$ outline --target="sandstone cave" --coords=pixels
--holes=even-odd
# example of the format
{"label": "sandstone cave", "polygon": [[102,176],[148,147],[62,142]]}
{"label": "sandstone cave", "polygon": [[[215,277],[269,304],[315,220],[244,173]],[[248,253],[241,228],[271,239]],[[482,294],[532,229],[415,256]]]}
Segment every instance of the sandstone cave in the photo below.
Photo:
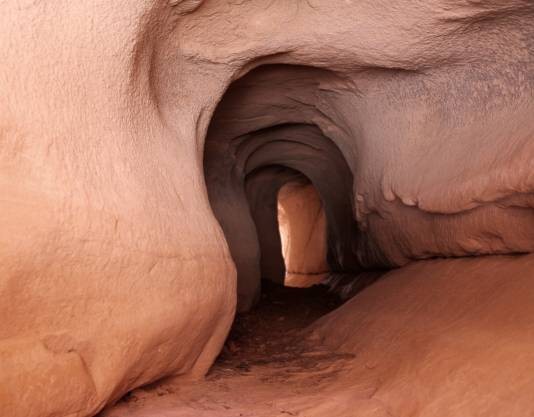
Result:
{"label": "sandstone cave", "polygon": [[125,0],[72,3],[5,0],[0,17],[0,188],[0,417],[366,417],[529,416],[534,414],[534,137],[534,3],[530,0],[336,0]]}

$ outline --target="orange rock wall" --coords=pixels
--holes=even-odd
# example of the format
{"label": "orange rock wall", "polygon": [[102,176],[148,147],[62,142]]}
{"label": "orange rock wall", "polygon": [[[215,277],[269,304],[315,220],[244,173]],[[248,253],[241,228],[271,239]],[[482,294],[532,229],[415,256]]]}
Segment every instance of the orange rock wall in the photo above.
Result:
{"label": "orange rock wall", "polygon": [[289,286],[304,287],[312,285],[319,282],[328,274],[326,230],[326,218],[319,195],[313,186],[309,184],[305,185],[290,183],[282,187],[278,195],[278,219],[280,227],[284,260],[286,269],[285,284]]}

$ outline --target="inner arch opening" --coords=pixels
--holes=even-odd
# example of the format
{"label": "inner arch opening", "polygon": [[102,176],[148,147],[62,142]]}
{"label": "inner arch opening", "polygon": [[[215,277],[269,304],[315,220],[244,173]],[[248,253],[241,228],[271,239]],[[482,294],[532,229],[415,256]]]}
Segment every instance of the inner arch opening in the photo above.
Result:
{"label": "inner arch opening", "polygon": [[[282,285],[287,280],[279,228],[279,196],[289,204],[290,190],[297,191],[288,184],[305,181],[309,187],[308,194],[316,193],[312,204],[320,203],[324,227],[324,241],[317,240],[316,245],[324,245],[323,254],[312,261],[321,267],[302,271],[296,260],[312,262],[302,251],[307,251],[305,245],[298,249],[286,243],[286,254],[293,247],[291,262],[296,262],[295,267],[288,265],[288,283],[300,281],[295,277],[300,274],[315,275],[317,282],[331,274],[355,275],[362,270],[357,254],[358,230],[355,218],[353,173],[336,139],[333,121],[315,106],[325,82],[340,83],[335,74],[325,70],[287,65],[267,65],[255,69],[231,85],[216,109],[207,134],[204,157],[204,167],[209,199],[215,215],[223,230],[237,271],[238,311],[247,311],[260,300],[262,278]],[[326,122],[331,128],[325,129]]]}
{"label": "inner arch opening", "polygon": [[326,217],[320,195],[308,179],[303,178],[299,181],[293,181],[285,184],[278,192],[278,221],[285,267],[285,275],[284,286],[303,288],[312,286],[320,283],[328,277],[330,271],[327,258]]}

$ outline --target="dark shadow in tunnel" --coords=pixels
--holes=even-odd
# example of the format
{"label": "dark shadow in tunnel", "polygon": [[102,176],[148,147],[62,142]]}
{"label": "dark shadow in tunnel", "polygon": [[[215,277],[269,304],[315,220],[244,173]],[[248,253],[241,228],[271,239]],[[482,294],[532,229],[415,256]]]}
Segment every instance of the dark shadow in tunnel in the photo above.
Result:
{"label": "dark shadow in tunnel", "polygon": [[353,252],[353,241],[357,236],[357,230],[354,216],[352,187],[353,183],[352,173],[338,147],[315,126],[299,124],[297,125],[282,125],[256,132],[246,137],[237,149],[238,159],[246,161],[243,167],[246,176],[256,168],[276,164],[293,170],[305,176],[317,190],[321,198],[326,213],[327,221],[328,261],[333,271],[359,271],[358,262]]}
{"label": "dark shadow in tunnel", "polygon": [[[257,124],[255,113],[266,105],[261,99],[268,103],[275,102],[277,107],[284,98],[276,95],[260,98],[251,94],[251,89],[241,89],[240,82],[254,83],[255,70],[240,80],[236,81],[223,98],[216,111],[209,128],[205,144],[204,167],[209,200],[215,216],[221,225],[237,270],[238,311],[246,311],[259,300],[262,276],[278,283],[283,283],[284,267],[278,229],[276,200],[278,191],[284,184],[299,175],[307,178],[319,193],[326,214],[327,226],[327,248],[329,269],[335,272],[358,272],[360,268],[355,251],[358,233],[353,208],[353,179],[352,172],[338,146],[314,124],[298,122],[292,123],[281,121],[277,122],[275,115]],[[316,88],[315,84],[308,81],[307,88]],[[298,109],[293,109],[297,119],[299,114]],[[302,112],[310,112],[309,105]],[[238,114],[232,113],[232,109],[238,109]]]}

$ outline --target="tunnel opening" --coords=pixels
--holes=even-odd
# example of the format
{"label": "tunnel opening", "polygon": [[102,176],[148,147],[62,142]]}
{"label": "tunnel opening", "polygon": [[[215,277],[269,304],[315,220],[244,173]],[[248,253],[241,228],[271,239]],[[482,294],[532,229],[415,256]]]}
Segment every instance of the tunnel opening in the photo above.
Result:
{"label": "tunnel opening", "polygon": [[[336,308],[362,288],[374,281],[378,275],[365,274],[357,253],[359,232],[355,215],[353,168],[349,165],[329,120],[330,128],[326,128],[320,119],[328,119],[315,103],[328,82],[340,84],[334,73],[313,68],[284,65],[266,65],[257,68],[232,83],[218,105],[207,132],[204,156],[204,170],[210,204],[226,238],[237,272],[237,315],[224,347],[210,373],[210,378],[224,378],[229,374],[245,375],[254,367],[270,375],[282,366],[308,367],[319,366],[321,353],[309,353],[317,349],[302,339],[303,331],[318,319]],[[337,353],[329,351],[324,360],[337,360]]]}
{"label": "tunnel opening", "polygon": [[[219,103],[209,126],[205,143],[204,168],[209,200],[214,213],[222,228],[237,270],[237,310],[243,312],[253,307],[260,299],[262,280],[266,279],[283,285],[286,280],[286,270],[279,227],[279,196],[290,195],[289,189],[296,190],[286,183],[305,180],[309,183],[308,193],[316,192],[315,204],[320,201],[324,215],[326,259],[314,260],[322,263],[321,270],[305,271],[289,268],[288,283],[298,282],[297,275],[310,271],[304,282],[314,273],[316,283],[329,275],[355,277],[363,270],[358,253],[358,229],[355,212],[353,173],[342,150],[342,143],[333,131],[332,122],[317,105],[328,82],[338,86],[341,82],[336,75],[326,70],[288,65],[264,65],[253,70],[231,84]],[[301,248],[299,255],[293,250],[293,259],[304,258]]]}
{"label": "tunnel opening", "polygon": [[282,185],[278,193],[277,203],[278,213],[278,223],[281,240],[282,251],[285,267],[284,285],[297,288],[306,288],[322,282],[330,274],[327,259],[326,218],[322,201],[319,194],[311,182],[307,178],[303,177]]}

